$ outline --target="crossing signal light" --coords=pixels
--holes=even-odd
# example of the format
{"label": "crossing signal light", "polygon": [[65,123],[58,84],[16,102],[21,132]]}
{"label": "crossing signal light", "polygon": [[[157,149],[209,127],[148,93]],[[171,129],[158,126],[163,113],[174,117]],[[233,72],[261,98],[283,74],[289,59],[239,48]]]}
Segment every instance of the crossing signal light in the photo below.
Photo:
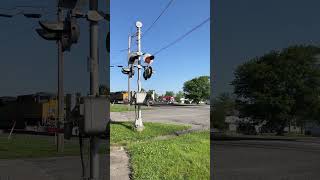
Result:
{"label": "crossing signal light", "polygon": [[145,80],[149,79],[151,76],[153,72],[152,68],[153,67],[149,66],[145,68],[144,71],[143,76]]}
{"label": "crossing signal light", "polygon": [[39,21],[40,26],[47,31],[52,32],[56,32],[63,31],[64,29],[64,24],[63,22],[51,21]]}
{"label": "crossing signal light", "polygon": [[129,76],[130,78],[133,77],[134,73],[134,71],[133,67],[128,67],[130,68],[122,68],[121,72],[124,74],[130,75]]}
{"label": "crossing signal light", "polygon": [[129,63],[130,64],[135,64],[133,63],[137,62],[138,59],[140,55],[138,52],[133,52],[135,53],[131,53],[129,56],[129,61],[128,59]]}
{"label": "crossing signal light", "polygon": [[148,53],[146,53],[145,55],[144,53],[143,59],[146,64],[151,65],[155,57],[153,57],[155,56]]}
{"label": "crossing signal light", "polygon": [[59,40],[59,38],[58,34],[54,32],[50,32],[44,29],[39,29],[41,28],[37,29],[36,30],[36,31],[43,39],[48,40]]}
{"label": "crossing signal light", "polygon": [[64,25],[64,29],[62,33],[62,37],[61,39],[63,51],[68,50],[66,51],[70,51],[71,45],[77,43],[80,36],[80,28],[76,21],[76,19],[74,16],[73,18],[71,12],[69,12],[68,15],[65,20]]}
{"label": "crossing signal light", "polygon": [[130,72],[130,68],[122,68],[122,70],[121,70],[123,74],[129,74]]}
{"label": "crossing signal light", "polygon": [[70,51],[71,45],[77,43],[77,42],[80,36],[80,28],[78,24],[77,23],[76,18],[74,15],[75,11],[70,10],[72,11],[69,11],[68,15],[64,21],[52,21],[54,22],[46,21],[39,21],[39,23],[42,28],[36,29],[37,33],[43,38],[47,40],[61,40],[62,46],[62,50],[65,51]]}
{"label": "crossing signal light", "polygon": [[134,67],[132,66],[130,66],[130,70],[129,74],[128,74],[131,79],[134,75]]}

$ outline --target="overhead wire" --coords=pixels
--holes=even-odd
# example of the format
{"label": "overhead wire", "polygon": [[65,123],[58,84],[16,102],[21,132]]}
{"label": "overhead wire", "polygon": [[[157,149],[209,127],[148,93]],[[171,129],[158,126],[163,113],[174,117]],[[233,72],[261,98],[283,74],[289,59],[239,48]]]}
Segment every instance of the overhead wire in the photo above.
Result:
{"label": "overhead wire", "polygon": [[161,12],[159,15],[147,29],[148,30],[146,30],[142,33],[141,38],[145,36],[152,28],[154,25],[160,18],[167,10],[173,2],[175,0],[170,0],[168,4],[166,6]]}
{"label": "overhead wire", "polygon": [[[168,4],[166,6],[161,12],[158,16],[147,29],[146,31],[142,32],[141,39],[150,31],[155,24],[162,16],[167,10],[173,2],[175,0],[170,0]],[[129,49],[127,48],[119,50],[121,52],[126,51]],[[132,31],[133,27],[133,23],[130,29],[132,35],[133,33]],[[135,37],[133,34],[132,37]]]}
{"label": "overhead wire", "polygon": [[165,46],[161,48],[157,51],[154,53],[152,54],[155,55],[159,53],[173,45],[177,43],[193,32],[197,29],[204,25],[206,23],[210,20],[210,17],[209,17],[203,21],[199,24],[184,34],[172,42]]}

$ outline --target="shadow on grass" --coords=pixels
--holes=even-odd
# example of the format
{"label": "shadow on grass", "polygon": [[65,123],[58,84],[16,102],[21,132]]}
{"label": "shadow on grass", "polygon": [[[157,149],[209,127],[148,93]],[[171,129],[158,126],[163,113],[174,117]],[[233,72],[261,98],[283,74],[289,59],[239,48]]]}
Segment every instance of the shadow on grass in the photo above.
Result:
{"label": "shadow on grass", "polygon": [[119,125],[120,125],[130,130],[135,131],[133,127],[134,126],[128,125],[128,122],[110,122],[111,126],[112,124]]}

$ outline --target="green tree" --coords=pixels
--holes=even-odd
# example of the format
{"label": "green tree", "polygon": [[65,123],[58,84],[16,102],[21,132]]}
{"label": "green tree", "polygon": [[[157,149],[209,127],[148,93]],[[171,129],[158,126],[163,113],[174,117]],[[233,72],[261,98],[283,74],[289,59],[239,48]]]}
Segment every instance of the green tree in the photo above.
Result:
{"label": "green tree", "polygon": [[185,82],[183,88],[184,93],[186,98],[190,99],[191,100],[196,103],[198,103],[201,101],[208,100],[210,97],[210,81],[209,76],[200,76]]}
{"label": "green tree", "polygon": [[278,135],[282,135],[285,127],[292,123],[304,125],[306,119],[319,119],[319,113],[320,103],[319,99],[320,89],[320,70],[316,56],[320,53],[320,48],[313,46],[292,46],[281,51],[272,51],[264,56],[255,58],[239,66],[235,72],[235,78],[231,83],[234,87],[234,93],[236,96],[237,107],[242,117],[250,117],[253,122],[260,123],[263,121],[267,121],[267,126],[276,131]]}
{"label": "green tree", "polygon": [[172,91],[166,91],[165,94],[165,96],[174,96],[174,92]]}
{"label": "green tree", "polygon": [[155,100],[158,100],[159,99],[159,95],[155,92],[154,96]]}
{"label": "green tree", "polygon": [[176,95],[175,100],[179,103],[182,101],[180,99],[184,97],[184,95],[183,91],[179,91]]}
{"label": "green tree", "polygon": [[[152,97],[154,90],[149,90],[147,93],[147,97],[145,98],[149,99],[152,99]],[[157,96],[156,98],[156,93],[154,93],[154,100],[156,100]]]}
{"label": "green tree", "polygon": [[233,114],[235,110],[235,102],[234,97],[230,94],[226,93],[222,93],[213,100],[212,106],[210,114],[211,116],[210,121],[211,126],[218,129],[223,130],[227,128],[227,123],[226,125],[225,121],[226,116],[234,115]]}

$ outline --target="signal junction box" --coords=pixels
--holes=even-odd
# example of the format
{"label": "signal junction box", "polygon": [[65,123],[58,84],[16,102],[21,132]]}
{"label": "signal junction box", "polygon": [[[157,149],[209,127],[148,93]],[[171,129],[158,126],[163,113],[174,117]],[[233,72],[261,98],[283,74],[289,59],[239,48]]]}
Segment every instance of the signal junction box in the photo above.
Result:
{"label": "signal junction box", "polygon": [[80,131],[85,134],[90,135],[97,135],[102,134],[106,132],[107,124],[108,124],[110,115],[109,106],[110,103],[106,97],[93,97],[89,96],[84,98],[84,103],[82,106],[81,110],[84,117],[80,124]]}
{"label": "signal junction box", "polygon": [[144,104],[147,94],[146,92],[137,92],[135,93],[134,94],[134,100],[135,104]]}

